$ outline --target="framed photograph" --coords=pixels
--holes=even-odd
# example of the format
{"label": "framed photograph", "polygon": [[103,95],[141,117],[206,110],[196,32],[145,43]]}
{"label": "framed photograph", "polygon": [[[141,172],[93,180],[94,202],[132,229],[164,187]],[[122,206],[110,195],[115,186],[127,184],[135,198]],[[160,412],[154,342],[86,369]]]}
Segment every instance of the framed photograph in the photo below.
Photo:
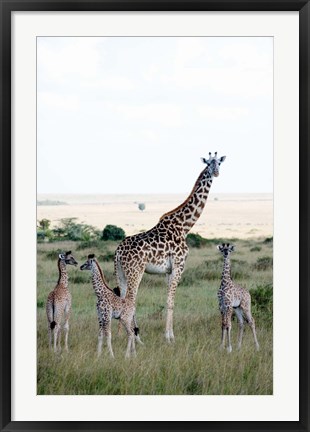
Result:
{"label": "framed photograph", "polygon": [[1,1],[1,91],[1,158],[2,164],[1,211],[1,430],[170,430],[309,430],[308,261],[309,2],[215,1],[175,3],[98,1],[94,2]]}

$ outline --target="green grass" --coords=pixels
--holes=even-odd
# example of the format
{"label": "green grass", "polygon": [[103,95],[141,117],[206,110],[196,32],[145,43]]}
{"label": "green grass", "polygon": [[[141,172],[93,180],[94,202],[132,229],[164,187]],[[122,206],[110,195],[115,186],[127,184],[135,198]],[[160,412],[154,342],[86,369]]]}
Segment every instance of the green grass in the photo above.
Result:
{"label": "green grass", "polygon": [[[272,286],[272,239],[262,240],[235,240],[236,250],[231,259],[233,278],[240,284],[251,290],[252,296],[253,312],[256,322],[260,351],[255,351],[251,330],[246,327],[241,351],[236,351],[237,321],[233,320],[232,337],[234,350],[231,354],[219,350],[221,330],[221,323],[217,299],[222,269],[222,259],[213,242],[208,242],[199,248],[191,248],[183,276],[176,293],[174,320],[175,343],[170,345],[166,343],[164,336],[166,313],[165,309],[167,290],[165,277],[145,274],[140,286],[137,299],[137,317],[144,346],[137,345],[137,357],[125,361],[126,333],[117,334],[117,321],[113,320],[112,341],[115,359],[110,359],[106,350],[98,360],[96,353],[98,326],[96,314],[96,299],[93,292],[89,272],[82,273],[78,268],[69,268],[69,282],[73,300],[73,309],[70,321],[69,352],[51,353],[48,348],[47,325],[45,306],[47,295],[54,287],[58,277],[56,257],[58,250],[70,250],[81,264],[89,252],[101,257],[110,256],[117,246],[116,242],[101,242],[92,245],[91,249],[79,248],[79,242],[66,242],[54,244],[38,243],[37,336],[38,355],[37,360],[37,394],[68,394],[149,395],[264,395],[273,393]],[[112,261],[103,258],[100,262],[106,277],[112,287],[116,286]]]}

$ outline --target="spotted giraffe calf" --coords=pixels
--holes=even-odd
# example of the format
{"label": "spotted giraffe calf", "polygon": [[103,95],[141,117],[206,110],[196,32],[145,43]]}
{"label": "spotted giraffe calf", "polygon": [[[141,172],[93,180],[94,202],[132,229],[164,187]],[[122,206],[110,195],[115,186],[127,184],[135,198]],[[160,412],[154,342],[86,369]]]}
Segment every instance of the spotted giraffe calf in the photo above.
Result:
{"label": "spotted giraffe calf", "polygon": [[68,352],[68,343],[69,321],[71,310],[71,294],[68,288],[68,282],[67,265],[77,265],[77,262],[69,250],[68,252],[59,254],[58,261],[59,278],[56,286],[53,291],[49,293],[46,305],[46,310],[48,323],[49,345],[52,349],[52,337],[54,333],[54,351],[57,352],[57,341],[60,350],[62,320],[64,319],[64,324],[63,326],[65,334],[65,348]]}
{"label": "spotted giraffe calf", "polygon": [[231,340],[231,322],[233,311],[235,311],[239,323],[238,348],[241,348],[244,326],[244,318],[251,328],[253,333],[255,345],[257,350],[260,348],[257,340],[254,319],[251,313],[251,297],[249,291],[239,285],[234,283],[231,278],[230,254],[234,249],[234,245],[226,244],[216,246],[219,251],[220,251],[224,258],[224,263],[221,284],[218,294],[219,306],[222,317],[222,333],[221,348],[225,348],[225,338],[227,333],[228,343],[227,349],[229,353],[232,351]]}
{"label": "spotted giraffe calf", "polygon": [[119,319],[125,328],[127,333],[128,339],[126,354],[125,356],[129,357],[136,354],[135,347],[135,335],[138,331],[134,325],[135,305],[134,301],[131,297],[121,298],[114,293],[108,286],[98,262],[94,254],[89,254],[87,261],[79,268],[82,270],[90,270],[92,274],[92,280],[93,288],[97,297],[97,310],[99,325],[98,346],[97,350],[99,356],[102,351],[103,337],[106,337],[108,349],[111,357],[114,357],[111,341],[111,324],[112,318]]}

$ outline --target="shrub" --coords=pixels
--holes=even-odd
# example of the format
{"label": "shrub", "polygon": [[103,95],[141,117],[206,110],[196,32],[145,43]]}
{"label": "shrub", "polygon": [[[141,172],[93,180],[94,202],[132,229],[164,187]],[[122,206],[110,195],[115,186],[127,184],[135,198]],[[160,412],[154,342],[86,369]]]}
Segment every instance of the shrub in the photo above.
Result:
{"label": "shrub", "polygon": [[273,243],[273,237],[267,237],[263,242],[264,244],[268,244]]}
{"label": "shrub", "polygon": [[43,219],[38,222],[40,228],[44,231],[49,229],[51,222],[51,221],[47,219]]}
{"label": "shrub", "polygon": [[145,209],[145,204],[144,203],[140,203],[139,202],[138,207],[140,211],[144,211]]}
{"label": "shrub", "polygon": [[206,245],[207,243],[207,239],[204,238],[198,234],[190,233],[187,236],[186,241],[188,246],[190,247],[197,248],[201,248],[201,247]]}
{"label": "shrub", "polygon": [[125,233],[123,229],[114,225],[106,225],[102,233],[102,240],[123,240],[125,237]]}
{"label": "shrub", "polygon": [[261,251],[261,247],[259,246],[255,246],[251,248],[250,251],[253,252],[257,252]]}
{"label": "shrub", "polygon": [[44,241],[46,237],[45,232],[44,230],[37,230],[37,241],[40,242],[44,242]]}
{"label": "shrub", "polygon": [[251,296],[253,303],[258,307],[265,308],[269,305],[272,305],[273,301],[273,288],[271,284],[270,284],[262,286],[258,286],[256,289],[250,290]]}
{"label": "shrub", "polygon": [[272,283],[264,286],[259,286],[255,289],[250,290],[252,308],[254,317],[262,317],[266,323],[268,320],[268,324],[272,324],[273,308],[273,290]]}
{"label": "shrub", "polygon": [[67,239],[75,241],[79,240],[84,241],[89,241],[98,237],[99,233],[93,226],[82,223],[76,223],[73,221],[77,218],[69,218],[65,219],[61,219],[61,222],[65,231]]}
{"label": "shrub", "polygon": [[257,271],[262,271],[272,268],[273,262],[273,258],[268,256],[264,256],[266,257],[261,257],[257,259],[257,261],[254,265],[254,269],[259,270]]}

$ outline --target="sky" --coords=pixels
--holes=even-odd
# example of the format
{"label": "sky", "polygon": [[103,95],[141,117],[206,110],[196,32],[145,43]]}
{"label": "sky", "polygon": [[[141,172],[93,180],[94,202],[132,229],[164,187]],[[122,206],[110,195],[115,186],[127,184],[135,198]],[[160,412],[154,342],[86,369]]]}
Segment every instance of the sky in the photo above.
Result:
{"label": "sky", "polygon": [[221,166],[219,177],[214,180],[211,193],[246,193],[273,192],[273,39],[266,37],[38,37],[37,42],[37,193],[119,194],[132,193],[189,193],[204,166],[199,159],[217,151],[219,156],[226,155],[226,160]]}

